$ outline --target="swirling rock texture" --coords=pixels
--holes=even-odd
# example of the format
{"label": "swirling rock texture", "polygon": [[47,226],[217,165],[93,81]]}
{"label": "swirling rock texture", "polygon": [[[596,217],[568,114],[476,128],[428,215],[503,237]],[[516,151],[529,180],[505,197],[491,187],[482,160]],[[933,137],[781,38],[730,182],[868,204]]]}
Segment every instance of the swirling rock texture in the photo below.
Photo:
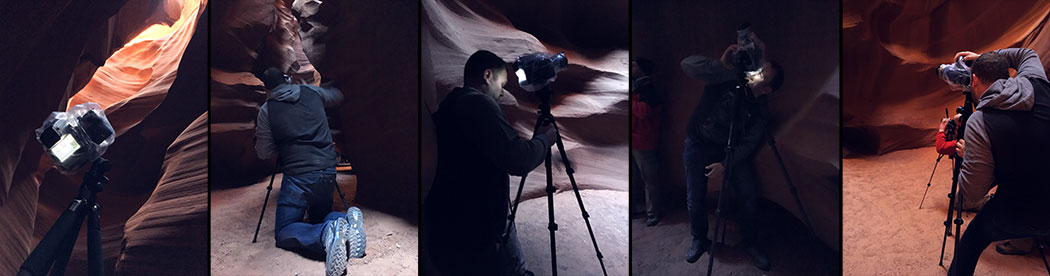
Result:
{"label": "swirling rock texture", "polygon": [[[680,68],[679,61],[690,55],[699,54],[710,57],[719,57],[729,45],[735,43],[735,31],[740,24],[750,21],[754,33],[767,44],[767,58],[783,65],[786,78],[782,89],[769,96],[771,124],[768,129],[776,140],[778,149],[811,223],[810,228],[820,242],[813,241],[806,230],[791,232],[800,234],[782,237],[770,247],[774,269],[784,271],[798,270],[791,274],[838,274],[834,270],[839,266],[841,195],[839,144],[839,60],[837,4],[820,1],[803,1],[768,3],[725,2],[721,3],[678,2],[664,3],[634,1],[632,5],[632,57],[652,59],[656,66],[653,82],[667,100],[663,112],[658,152],[661,156],[661,183],[671,187],[668,192],[672,212],[684,212],[685,171],[681,157],[688,121],[703,92],[705,82],[687,77]],[[763,197],[787,210],[798,219],[794,223],[801,226],[804,221],[770,147],[763,145],[754,160]],[[667,237],[658,237],[662,232],[672,237],[687,235],[688,229],[684,227],[675,232],[666,232],[666,228],[635,228],[634,235],[652,243]],[[667,258],[681,259],[689,239],[684,238],[669,245],[671,252]],[[710,192],[721,188],[721,179],[713,179],[707,183]],[[708,192],[708,206],[714,206],[717,193]],[[747,266],[745,274],[758,272],[745,261],[741,266]],[[792,248],[783,246],[796,240],[805,245]],[[798,248],[816,248],[821,242],[828,247],[801,252]],[[653,263],[659,263],[662,258],[650,252]],[[735,265],[731,262],[719,261],[716,267]],[[668,269],[661,265],[653,265],[652,269]],[[650,269],[634,265],[636,271]],[[819,256],[813,256],[812,252],[821,252]],[[680,266],[676,260],[671,266]]]}
{"label": "swirling rock texture", "polygon": [[[610,275],[625,275],[627,271],[627,218],[628,100],[627,1],[598,2],[592,1],[461,1],[424,0],[423,5],[422,96],[423,192],[429,191],[436,163],[436,145],[431,114],[436,111],[441,100],[455,87],[462,85],[462,68],[468,57],[477,50],[489,50],[511,62],[518,56],[532,52],[565,53],[569,61],[569,68],[560,74],[552,86],[556,92],[552,99],[552,113],[557,118],[567,154],[574,163],[575,175],[585,205],[592,216],[591,223]],[[569,274],[597,274],[601,271],[563,165],[556,161],[554,167],[556,219],[559,224],[558,244],[559,272]],[[541,165],[527,177],[518,218],[516,222],[526,261],[532,271],[540,275],[551,273],[546,213],[544,169]],[[516,77],[511,74],[500,103],[512,126],[524,137],[531,137],[539,99],[518,87]],[[520,179],[513,176],[509,184],[513,194]],[[424,252],[423,272],[431,273]]]}
{"label": "swirling rock texture", "polygon": [[[51,1],[47,3],[0,5],[5,16],[2,24],[21,39],[3,41],[4,78],[0,83],[0,103],[5,131],[0,132],[0,182],[3,188],[0,199],[0,230],[11,234],[1,237],[0,271],[15,271],[53,222],[68,205],[80,182],[82,174],[63,175],[52,169],[50,160],[32,136],[33,131],[50,111],[86,101],[100,102],[118,132],[117,141],[104,156],[113,162],[113,170],[108,175],[111,181],[100,195],[104,259],[106,274],[141,273],[149,274],[198,273],[206,270],[206,232],[192,223],[203,220],[207,188],[200,179],[180,178],[182,174],[163,168],[165,151],[186,127],[205,111],[204,71],[207,26],[204,1],[115,1],[103,3]],[[86,238],[81,236],[74,248],[68,271],[73,274],[82,274],[86,267]],[[120,270],[115,267],[132,267],[165,261],[171,254],[185,256],[178,270],[162,270],[155,266],[134,270]],[[160,231],[184,241],[195,241],[162,252],[141,249],[161,244]],[[127,220],[133,216],[145,221],[164,221],[164,228],[144,222],[125,230]],[[166,156],[170,160],[185,162],[202,162],[202,153],[195,156]],[[178,139],[187,143],[206,143],[206,137],[196,136]],[[152,197],[172,198],[167,205],[146,200]],[[164,189],[154,189],[166,170]],[[125,247],[132,240],[132,251]]]}
{"label": "swirling rock texture", "polygon": [[945,83],[936,76],[937,65],[951,62],[955,52],[966,50],[981,53],[1001,48],[1024,47],[1032,49],[1039,53],[1045,66],[1050,64],[1050,30],[1047,22],[1050,4],[1044,1],[1020,1],[992,4],[980,1],[846,1],[843,11],[843,63],[854,65],[845,69],[843,89],[849,93],[843,100],[843,127],[844,155],[849,156],[861,156],[932,145],[939,121],[946,107],[955,115],[955,107],[963,105],[963,95],[959,92],[950,90]]}

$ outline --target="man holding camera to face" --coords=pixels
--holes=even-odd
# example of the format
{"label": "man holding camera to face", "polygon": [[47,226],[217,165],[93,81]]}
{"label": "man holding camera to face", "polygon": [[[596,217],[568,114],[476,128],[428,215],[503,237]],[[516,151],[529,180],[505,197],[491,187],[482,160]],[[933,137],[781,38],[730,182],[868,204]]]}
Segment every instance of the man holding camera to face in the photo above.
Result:
{"label": "man holding camera to face", "polygon": [[[745,37],[738,38],[738,44],[728,46],[719,60],[697,55],[687,57],[680,63],[687,76],[707,81],[703,95],[689,121],[683,155],[686,173],[687,203],[693,240],[686,254],[686,262],[696,262],[712,243],[707,237],[708,225],[705,203],[708,177],[721,167],[726,154],[725,149],[733,123],[733,142],[731,172],[725,173],[731,177],[729,187],[737,196],[737,216],[743,236],[744,248],[758,269],[766,270],[770,269],[770,262],[759,246],[757,223],[758,219],[757,200],[760,193],[752,160],[766,137],[766,95],[780,88],[784,78],[781,66],[764,60],[765,45],[749,30]],[[754,95],[745,95],[744,90],[734,88],[745,81]],[[747,69],[742,59],[754,60]],[[748,39],[755,45],[744,44]]]}
{"label": "man holding camera to face", "polygon": [[[994,185],[999,185],[996,194],[983,206],[961,236],[948,275],[972,275],[982,251],[991,243],[999,240],[1047,235],[1050,231],[1050,204],[1045,203],[1050,191],[1050,162],[1045,161],[1050,154],[1050,145],[1034,141],[1044,141],[1050,137],[1050,83],[1035,51],[1022,48],[1012,48],[977,54],[969,51],[957,53],[956,58],[962,57],[966,61],[973,61],[971,83],[976,109],[967,121],[964,137],[963,163],[960,170],[958,199],[963,206],[972,205],[983,198]],[[1017,69],[1017,77],[1009,78],[1009,68]]]}
{"label": "man holding camera to face", "polygon": [[556,138],[556,131],[552,124],[541,125],[535,130],[531,139],[522,139],[511,126],[497,102],[508,79],[506,63],[492,52],[481,50],[469,56],[464,69],[464,86],[454,89],[442,101],[437,112],[432,115],[437,133],[438,154],[437,169],[432,188],[424,203],[424,235],[430,258],[443,275],[533,275],[526,268],[514,227],[510,228],[508,241],[502,245],[501,238],[508,220],[510,183],[508,174],[525,175],[541,164]]}

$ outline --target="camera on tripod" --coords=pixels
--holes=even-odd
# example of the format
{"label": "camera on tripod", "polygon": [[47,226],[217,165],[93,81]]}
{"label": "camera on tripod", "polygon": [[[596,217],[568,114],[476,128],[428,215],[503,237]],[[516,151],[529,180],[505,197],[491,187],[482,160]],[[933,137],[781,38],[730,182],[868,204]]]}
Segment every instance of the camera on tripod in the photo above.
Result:
{"label": "camera on tripod", "polygon": [[942,64],[938,67],[937,72],[938,76],[947,83],[952,90],[961,91],[969,90],[971,87],[971,77],[972,73],[971,68],[971,62],[963,60],[963,57],[959,57],[956,62],[948,64]]}
{"label": "camera on tripod", "polygon": [[[552,125],[557,133],[557,126],[555,117],[551,113],[550,100],[553,89],[548,86],[555,81],[558,73],[568,68],[568,61],[563,52],[553,55],[545,53],[532,53],[518,57],[513,65],[519,86],[528,92],[535,92],[540,99],[536,129],[541,125]],[[576,197],[595,251],[604,275],[608,275],[605,265],[589,220],[590,215],[586,210],[575,179],[573,166],[567,155],[560,134],[555,134],[554,142],[559,152],[567,175]],[[558,275],[555,231],[559,229],[554,219],[554,193],[556,189],[553,184],[552,151],[548,149],[544,163],[546,174],[546,189],[548,204],[548,230],[550,234],[551,262],[551,275]],[[521,176],[520,183],[503,232],[500,238],[500,250],[505,249],[509,240],[511,228],[514,224],[527,174]]]}
{"label": "camera on tripod", "polygon": [[567,69],[568,63],[567,59],[563,53],[552,55],[545,53],[532,53],[518,57],[513,65],[520,87],[529,92],[537,92],[556,80],[558,73]]}
{"label": "camera on tripod", "polygon": [[91,167],[83,176],[83,180],[76,197],[53,224],[19,268],[18,275],[63,275],[66,268],[83,223],[87,220],[87,245],[88,275],[102,275],[104,271],[102,255],[101,234],[98,199],[97,195],[110,180],[104,175],[113,167],[102,155],[114,141],[115,133],[103,110],[98,104],[89,102],[77,105],[64,112],[52,112],[40,128],[36,129],[36,136],[59,170],[65,174],[72,174],[85,165],[90,163]]}
{"label": "camera on tripod", "polygon": [[737,30],[737,44],[739,47],[735,53],[734,60],[734,64],[738,68],[742,69],[747,72],[752,72],[761,71],[763,64],[763,49],[756,47],[755,41],[751,38],[753,34],[750,28],[750,23],[743,23]]}
{"label": "camera on tripod", "polygon": [[107,149],[114,141],[114,130],[107,119],[103,109],[97,103],[89,102],[74,106],[65,112],[52,112],[40,128],[36,129],[36,136],[61,172],[67,174],[71,174],[84,165],[92,162],[102,156]]}

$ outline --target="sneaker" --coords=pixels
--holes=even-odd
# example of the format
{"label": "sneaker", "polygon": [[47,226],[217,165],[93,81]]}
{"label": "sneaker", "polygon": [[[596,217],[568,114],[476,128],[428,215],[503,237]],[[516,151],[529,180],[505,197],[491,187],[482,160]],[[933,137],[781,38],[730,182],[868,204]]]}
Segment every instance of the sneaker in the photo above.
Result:
{"label": "sneaker", "polygon": [[1025,255],[1032,251],[1026,251],[1015,246],[1009,240],[1003,242],[996,245],[996,251],[1003,255]]}
{"label": "sneaker", "polygon": [[366,243],[366,236],[363,224],[363,216],[361,211],[356,207],[350,207],[347,211],[346,220],[348,223],[347,231],[345,236],[347,240],[347,252],[349,257],[354,258],[361,258],[365,255]]}
{"label": "sneaker", "polygon": [[689,263],[695,263],[711,245],[711,241],[706,238],[702,240],[703,241],[694,239],[691,244],[690,248],[687,251],[687,257],[686,261]]}
{"label": "sneaker", "polygon": [[325,246],[326,256],[325,267],[327,276],[340,276],[345,274],[347,264],[346,251],[347,253],[346,240],[349,224],[345,218],[339,218],[328,224],[322,234],[322,240]]}
{"label": "sneaker", "polygon": [[746,252],[752,259],[754,265],[758,268],[763,271],[768,271],[770,268],[770,263],[768,258],[765,254],[755,247],[748,246],[744,248]]}
{"label": "sneaker", "polygon": [[655,216],[648,216],[647,221],[647,226],[649,226],[649,227],[657,225],[660,221],[659,217]]}

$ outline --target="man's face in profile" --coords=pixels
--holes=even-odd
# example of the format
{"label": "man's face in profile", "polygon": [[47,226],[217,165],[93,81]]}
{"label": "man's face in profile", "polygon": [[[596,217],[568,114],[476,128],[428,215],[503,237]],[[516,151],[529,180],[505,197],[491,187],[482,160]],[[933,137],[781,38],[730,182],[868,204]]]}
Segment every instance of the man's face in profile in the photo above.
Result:
{"label": "man's face in profile", "polygon": [[506,69],[494,69],[496,70],[487,71],[491,73],[485,74],[486,89],[485,94],[491,97],[496,100],[498,100],[502,94],[505,85],[507,81],[507,74]]}
{"label": "man's face in profile", "polygon": [[778,73],[769,62],[764,62],[763,68],[759,74],[748,76],[748,80],[749,84],[752,88],[752,91],[755,97],[757,97],[768,94],[772,93],[772,89],[770,86],[772,80]]}

